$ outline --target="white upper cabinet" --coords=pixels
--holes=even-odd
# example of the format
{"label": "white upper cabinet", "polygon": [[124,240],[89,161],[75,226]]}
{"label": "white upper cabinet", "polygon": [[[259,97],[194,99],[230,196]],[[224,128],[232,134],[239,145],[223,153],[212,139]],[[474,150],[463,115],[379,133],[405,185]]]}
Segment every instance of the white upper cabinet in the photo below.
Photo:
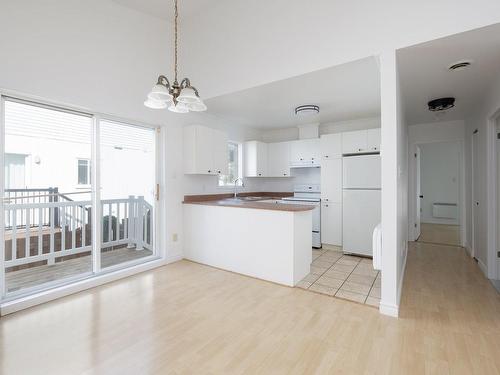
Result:
{"label": "white upper cabinet", "polygon": [[213,164],[214,169],[217,174],[227,175],[229,173],[228,166],[228,139],[227,134],[219,130],[212,130]]}
{"label": "white upper cabinet", "polygon": [[243,155],[244,163],[244,177],[266,177],[268,174],[268,144],[258,141],[249,141],[244,143],[244,151]]}
{"label": "white upper cabinet", "polygon": [[381,139],[381,128],[374,128],[376,129],[371,129],[367,130],[367,147],[368,151],[380,151]]}
{"label": "white upper cabinet", "polygon": [[373,129],[357,131],[342,133],[342,154],[351,154],[362,153],[375,152],[380,151],[380,128],[376,129]]}
{"label": "white upper cabinet", "polygon": [[320,139],[320,146],[321,156],[322,160],[326,160],[330,159],[341,158],[342,156],[342,133],[336,134],[330,134],[322,135]]}
{"label": "white upper cabinet", "polygon": [[280,142],[276,143],[268,143],[268,177],[290,177],[290,168],[289,164],[290,156],[290,142]]}
{"label": "white upper cabinet", "polygon": [[227,146],[228,140],[227,135],[223,132],[203,126],[197,125],[184,127],[183,132],[183,161],[185,174],[227,174],[228,163],[227,156],[228,158]]}
{"label": "white upper cabinet", "polygon": [[342,154],[350,154],[355,153],[366,152],[367,146],[367,139],[366,130],[357,131],[349,132],[342,133]]}
{"label": "white upper cabinet", "polygon": [[290,165],[293,166],[316,165],[320,165],[321,154],[320,149],[320,138],[314,138],[312,139],[308,139],[298,140],[290,142]]}

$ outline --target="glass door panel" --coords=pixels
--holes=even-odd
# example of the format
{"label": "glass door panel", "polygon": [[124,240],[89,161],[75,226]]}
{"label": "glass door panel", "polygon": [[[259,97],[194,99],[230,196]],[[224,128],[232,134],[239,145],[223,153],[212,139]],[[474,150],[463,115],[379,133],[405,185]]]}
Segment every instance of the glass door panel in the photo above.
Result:
{"label": "glass door panel", "polygon": [[4,263],[6,296],[26,293],[92,274],[91,180],[81,183],[79,160],[87,160],[86,168],[91,169],[91,146],[93,121],[92,116],[14,100],[6,99],[4,103],[5,144],[4,157]]}
{"label": "glass door panel", "polygon": [[101,235],[101,269],[133,261],[138,261],[154,255],[156,163],[156,134],[155,129],[125,124],[111,121],[100,120],[100,140],[99,157],[100,161]]}

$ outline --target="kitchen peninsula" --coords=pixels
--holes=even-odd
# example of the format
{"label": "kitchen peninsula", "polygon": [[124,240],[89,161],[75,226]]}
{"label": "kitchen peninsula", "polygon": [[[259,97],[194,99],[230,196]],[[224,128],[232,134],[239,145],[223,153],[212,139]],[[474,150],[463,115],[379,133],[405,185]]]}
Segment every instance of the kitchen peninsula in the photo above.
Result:
{"label": "kitchen peninsula", "polygon": [[184,202],[184,255],[186,259],[230,271],[289,286],[294,286],[310,272],[312,241],[311,237],[312,219],[312,206],[279,203],[281,197],[270,194],[254,193],[259,196],[248,196],[233,198],[227,195],[186,196]]}

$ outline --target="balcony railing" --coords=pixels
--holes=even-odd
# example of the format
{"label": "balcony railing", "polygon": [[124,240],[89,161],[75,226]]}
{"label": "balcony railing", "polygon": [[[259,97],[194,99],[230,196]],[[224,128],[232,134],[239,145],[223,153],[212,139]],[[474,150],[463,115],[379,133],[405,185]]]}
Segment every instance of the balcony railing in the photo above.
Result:
{"label": "balcony railing", "polygon": [[[29,189],[28,194],[22,189],[6,192],[5,205],[5,268],[27,265],[42,261],[48,264],[54,264],[58,258],[86,253],[92,251],[91,217],[91,200],[74,201],[64,195],[58,193],[56,188],[48,189]],[[129,198],[102,200],[101,241],[101,249],[106,250],[125,245],[129,248],[138,250],[147,249],[152,251],[153,231],[152,221],[153,207],[140,196],[129,196]]]}

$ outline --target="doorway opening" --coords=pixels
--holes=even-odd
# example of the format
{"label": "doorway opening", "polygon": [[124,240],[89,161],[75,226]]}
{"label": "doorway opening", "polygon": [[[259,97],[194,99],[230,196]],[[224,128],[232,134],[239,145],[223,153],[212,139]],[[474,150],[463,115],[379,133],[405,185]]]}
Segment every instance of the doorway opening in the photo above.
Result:
{"label": "doorway opening", "polygon": [[417,242],[423,242],[457,246],[461,245],[461,206],[462,143],[454,141],[436,142],[417,145],[417,150],[415,154],[416,190],[416,216],[415,225]]}

